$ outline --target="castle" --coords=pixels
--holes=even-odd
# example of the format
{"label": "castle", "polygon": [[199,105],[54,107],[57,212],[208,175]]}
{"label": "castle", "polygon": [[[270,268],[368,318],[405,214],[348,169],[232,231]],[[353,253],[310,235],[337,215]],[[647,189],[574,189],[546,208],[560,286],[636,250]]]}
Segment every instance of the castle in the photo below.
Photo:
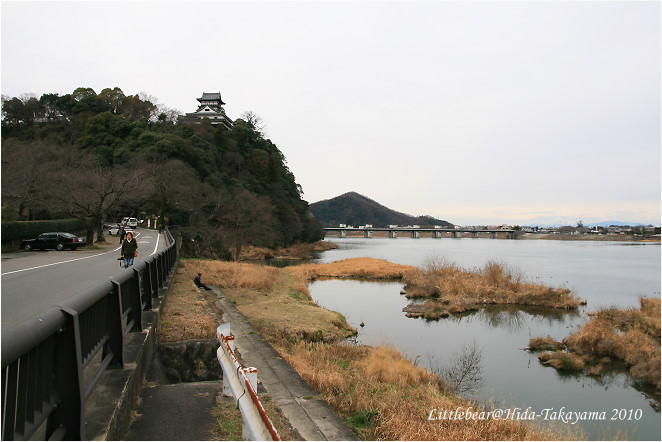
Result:
{"label": "castle", "polygon": [[197,110],[194,112],[179,116],[178,123],[199,124],[203,118],[208,118],[212,125],[221,125],[229,130],[232,129],[233,123],[231,119],[226,114],[222,106],[226,103],[222,101],[220,92],[216,93],[209,93],[203,92],[202,97],[197,99],[200,104]]}

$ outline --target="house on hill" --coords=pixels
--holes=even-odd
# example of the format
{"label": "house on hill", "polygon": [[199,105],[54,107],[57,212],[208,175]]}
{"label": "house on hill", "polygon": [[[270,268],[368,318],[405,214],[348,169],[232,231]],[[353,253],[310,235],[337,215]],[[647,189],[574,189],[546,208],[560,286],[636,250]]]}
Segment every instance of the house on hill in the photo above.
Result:
{"label": "house on hill", "polygon": [[231,119],[227,116],[223,107],[226,104],[222,101],[220,92],[216,93],[209,93],[203,92],[202,97],[196,99],[200,102],[198,109],[194,112],[179,116],[178,123],[191,124],[200,124],[203,118],[208,118],[212,125],[221,125],[229,130],[232,129],[233,123]]}

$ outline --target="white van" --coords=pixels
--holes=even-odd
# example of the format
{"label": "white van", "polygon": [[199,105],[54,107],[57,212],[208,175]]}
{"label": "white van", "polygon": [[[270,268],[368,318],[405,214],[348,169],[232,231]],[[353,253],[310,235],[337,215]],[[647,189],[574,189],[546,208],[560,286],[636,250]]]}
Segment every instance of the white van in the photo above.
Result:
{"label": "white van", "polygon": [[137,219],[132,217],[133,218],[129,218],[127,222],[127,227],[136,228],[137,228],[138,224],[138,220]]}

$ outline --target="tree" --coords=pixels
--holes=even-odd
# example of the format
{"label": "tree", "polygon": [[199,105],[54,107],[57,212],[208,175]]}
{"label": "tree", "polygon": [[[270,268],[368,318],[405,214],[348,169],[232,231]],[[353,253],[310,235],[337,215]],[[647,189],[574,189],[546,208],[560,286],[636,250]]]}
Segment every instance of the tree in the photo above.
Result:
{"label": "tree", "polygon": [[238,261],[244,246],[249,243],[255,244],[257,237],[261,239],[262,245],[266,245],[275,239],[274,220],[271,214],[273,208],[265,198],[261,198],[245,189],[237,189],[227,195],[225,201],[218,205],[218,210],[210,215],[210,221],[216,221],[220,226],[225,240],[231,247],[233,260]]}
{"label": "tree", "polygon": [[51,198],[51,204],[64,207],[70,214],[84,220],[87,228],[87,243],[94,243],[94,234],[96,230],[98,240],[103,240],[103,223],[109,211],[119,204],[130,192],[141,184],[143,176],[142,171],[124,167],[105,167],[94,155],[77,152],[73,152],[61,156],[52,164],[58,167],[51,167],[47,177],[50,187],[46,190]]}
{"label": "tree", "polygon": [[19,98],[15,97],[8,99],[3,99],[6,97],[3,97],[2,107],[3,119],[11,124],[17,125],[22,122],[25,122],[29,117],[29,111],[26,107],[24,103]]}
{"label": "tree", "polygon": [[108,88],[102,90],[99,94],[99,98],[104,102],[107,107],[113,114],[117,114],[118,110],[121,106],[125,97],[124,93],[118,86],[112,89]]}
{"label": "tree", "polygon": [[53,184],[48,181],[49,169],[55,165],[59,150],[56,146],[48,145],[41,143],[23,144],[13,140],[8,140],[2,143],[2,195],[3,205],[10,204],[16,207],[19,220],[33,220],[37,211],[47,208],[48,192]]}
{"label": "tree", "polygon": [[40,97],[39,102],[42,108],[45,117],[50,120],[57,118],[64,113],[60,110],[61,97],[57,94],[44,94]]}
{"label": "tree", "polygon": [[137,94],[133,96],[129,95],[125,97],[119,110],[120,114],[131,120],[136,121],[142,119],[149,119],[152,111],[155,106],[149,102],[143,102]]}

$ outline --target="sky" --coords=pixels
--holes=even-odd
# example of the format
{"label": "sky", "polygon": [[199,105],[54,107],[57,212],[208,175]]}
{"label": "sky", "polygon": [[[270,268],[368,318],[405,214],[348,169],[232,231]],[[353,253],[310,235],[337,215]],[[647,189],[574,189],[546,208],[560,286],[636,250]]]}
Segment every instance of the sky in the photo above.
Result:
{"label": "sky", "polygon": [[195,112],[201,92],[221,92],[229,118],[236,119],[249,110],[262,119],[266,136],[280,148],[310,204],[353,190],[399,212],[437,217],[459,225],[497,224],[586,224],[609,220],[660,225],[661,54],[660,1],[546,1],[263,1],[1,2],[1,90],[3,95],[70,93],[78,87],[121,88],[125,94],[148,93],[162,105],[185,112]]}

